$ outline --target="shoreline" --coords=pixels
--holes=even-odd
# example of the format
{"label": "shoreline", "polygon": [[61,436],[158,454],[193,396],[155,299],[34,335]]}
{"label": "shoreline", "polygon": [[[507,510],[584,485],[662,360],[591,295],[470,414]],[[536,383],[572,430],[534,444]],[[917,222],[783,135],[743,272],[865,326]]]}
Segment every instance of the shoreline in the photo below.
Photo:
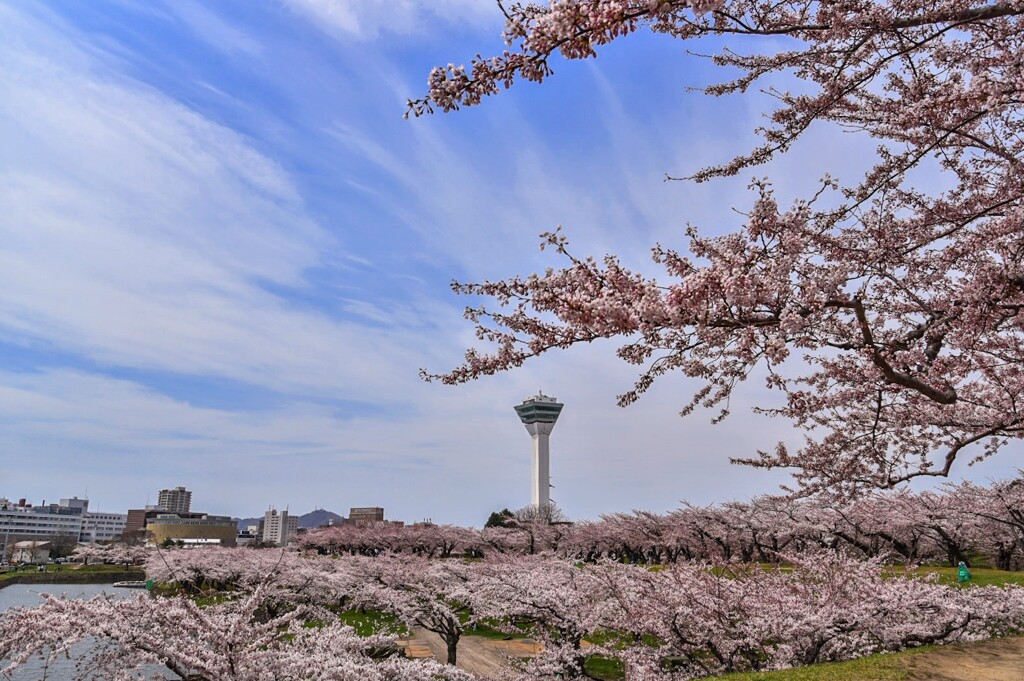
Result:
{"label": "shoreline", "polygon": [[0,578],[0,590],[11,584],[103,584],[124,581],[145,580],[145,572],[141,570],[125,570],[121,571],[88,572],[79,574],[72,572],[64,572],[30,573],[14,575],[10,577]]}

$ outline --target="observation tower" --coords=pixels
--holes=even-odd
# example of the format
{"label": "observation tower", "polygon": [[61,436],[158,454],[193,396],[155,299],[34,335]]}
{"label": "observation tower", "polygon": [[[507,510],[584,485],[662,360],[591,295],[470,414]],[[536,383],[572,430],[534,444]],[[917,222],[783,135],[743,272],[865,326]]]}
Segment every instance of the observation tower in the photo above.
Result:
{"label": "observation tower", "polygon": [[516,411],[533,440],[532,479],[532,505],[539,509],[550,506],[550,463],[549,436],[564,405],[557,402],[556,398],[539,394],[525,400],[519,405],[515,406]]}

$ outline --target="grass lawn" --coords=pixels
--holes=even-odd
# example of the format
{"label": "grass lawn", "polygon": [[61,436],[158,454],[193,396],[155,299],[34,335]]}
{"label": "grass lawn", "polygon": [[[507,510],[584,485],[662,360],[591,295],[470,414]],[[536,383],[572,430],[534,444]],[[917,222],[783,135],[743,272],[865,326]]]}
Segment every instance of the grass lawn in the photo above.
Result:
{"label": "grass lawn", "polygon": [[594,677],[606,681],[620,681],[625,678],[624,668],[622,662],[618,660],[594,655],[587,659],[585,666],[586,671]]}
{"label": "grass lawn", "polygon": [[59,577],[61,575],[100,575],[106,573],[116,573],[137,572],[140,576],[144,573],[141,567],[125,568],[124,564],[92,564],[88,565],[76,564],[52,564],[46,566],[46,572],[39,572],[36,566],[28,566],[17,571],[9,570],[0,573],[0,581],[15,578],[34,576],[41,579],[47,576]]}
{"label": "grass lawn", "polygon": [[[970,568],[971,580],[962,586],[1004,586],[1009,585],[1024,586],[1024,572],[1014,572],[985,568]],[[957,568],[949,567],[922,567],[914,572],[918,574],[939,574],[939,583],[949,585],[958,585],[957,578],[958,572]]]}
{"label": "grass lawn", "polygon": [[530,632],[519,628],[518,632],[514,634],[510,634],[497,628],[500,623],[496,621],[486,619],[478,623],[464,628],[464,636],[471,636],[494,640],[509,640],[516,638],[529,637]]}
{"label": "grass lawn", "polygon": [[905,664],[907,657],[921,654],[935,648],[931,646],[894,653],[879,654],[848,661],[820,664],[780,671],[770,672],[728,674],[714,678],[724,681],[903,681],[909,677],[909,670]]}
{"label": "grass lawn", "polygon": [[358,635],[363,637],[381,633],[405,635],[408,633],[405,627],[397,622],[394,616],[380,611],[372,610],[344,610],[337,615],[342,623],[353,627]]}
{"label": "grass lawn", "polygon": [[491,640],[510,640],[514,638],[524,637],[528,635],[524,633],[513,636],[508,633],[494,629],[482,624],[479,624],[474,627],[472,626],[464,629],[463,636],[469,636],[478,637]]}

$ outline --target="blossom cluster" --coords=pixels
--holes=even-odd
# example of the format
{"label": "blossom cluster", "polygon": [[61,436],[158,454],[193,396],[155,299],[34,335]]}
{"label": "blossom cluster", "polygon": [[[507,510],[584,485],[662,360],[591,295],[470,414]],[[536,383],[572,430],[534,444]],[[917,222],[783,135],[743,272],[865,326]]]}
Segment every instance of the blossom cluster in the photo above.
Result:
{"label": "blossom cluster", "polygon": [[641,368],[634,387],[618,397],[623,406],[634,401],[665,373],[679,372],[702,383],[682,412],[700,407],[726,410],[733,390],[751,375],[766,375],[767,389],[782,392],[785,406],[763,409],[804,429],[808,443],[794,451],[783,444],[744,455],[741,464],[792,469],[801,489],[851,493],[866,487],[891,487],[916,476],[947,476],[958,459],[986,457],[1024,434],[1024,192],[1024,7],[1019,2],[949,0],[891,2],[775,0],[554,0],[546,4],[505,2],[507,51],[431,72],[427,97],[409,104],[413,115],[478,103],[518,80],[541,81],[552,74],[552,60],[593,58],[600,47],[645,27],[689,43],[709,36],[709,44],[691,45],[737,77],[702,89],[705,96],[741,95],[757,83],[769,89],[778,108],[765,112],[761,146],[710,168],[694,169],[688,180],[701,181],[730,176],[784,154],[813,126],[822,124],[860,135],[877,152],[861,178],[822,177],[820,189],[785,206],[765,179],[753,181],[751,205],[736,208],[741,224],[713,225],[714,238],[691,226],[686,250],[655,246],[652,258],[665,272],[658,278],[646,277],[610,255],[600,258],[576,256],[560,233],[544,235],[545,242],[564,258],[565,266],[539,274],[453,286],[457,292],[495,301],[466,311],[486,349],[470,348],[461,367],[425,377],[458,383],[520,366],[534,356],[603,338],[620,339],[619,357]]}

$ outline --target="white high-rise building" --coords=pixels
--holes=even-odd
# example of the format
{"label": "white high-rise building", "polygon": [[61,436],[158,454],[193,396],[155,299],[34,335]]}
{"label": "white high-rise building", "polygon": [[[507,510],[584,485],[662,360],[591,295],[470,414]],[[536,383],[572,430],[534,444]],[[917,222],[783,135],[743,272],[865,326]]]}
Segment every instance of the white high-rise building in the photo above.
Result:
{"label": "white high-rise building", "polygon": [[298,527],[298,517],[289,515],[287,510],[279,512],[272,507],[264,515],[262,539],[263,543],[270,543],[280,546],[284,546],[297,535]]}
{"label": "white high-rise building", "polygon": [[170,489],[159,490],[158,497],[157,507],[165,511],[172,513],[186,513],[190,512],[192,492],[181,486]]}
{"label": "white high-rise building", "polygon": [[533,439],[532,474],[532,504],[535,509],[542,510],[550,506],[550,460],[549,437],[564,405],[557,402],[556,398],[539,393],[514,408]]}

